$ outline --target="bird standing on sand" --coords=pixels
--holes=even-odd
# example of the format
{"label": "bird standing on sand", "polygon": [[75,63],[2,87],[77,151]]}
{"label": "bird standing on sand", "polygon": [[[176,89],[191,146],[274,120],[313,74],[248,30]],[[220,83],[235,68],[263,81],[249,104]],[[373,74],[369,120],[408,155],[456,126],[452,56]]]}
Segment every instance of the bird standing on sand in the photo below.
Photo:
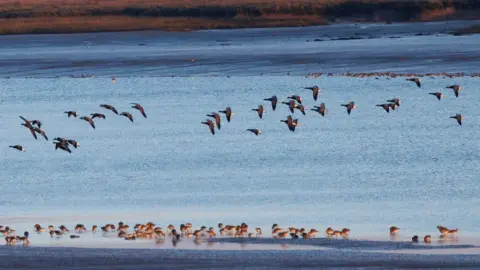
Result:
{"label": "bird standing on sand", "polygon": [[259,105],[257,109],[252,109],[252,111],[257,111],[258,115],[260,119],[264,119],[262,118],[263,116],[264,110],[263,105]]}
{"label": "bird standing on sand", "polygon": [[18,151],[25,152],[25,150],[23,146],[19,145],[14,145],[12,146],[8,146],[11,148],[17,149]]}
{"label": "bird standing on sand", "polygon": [[85,120],[86,121],[91,125],[93,129],[95,129],[95,125],[93,120],[89,117],[88,116],[84,116],[79,118],[82,120]]}
{"label": "bird standing on sand", "polygon": [[213,136],[214,134],[215,136],[215,126],[212,120],[208,119],[204,122],[202,122],[202,124],[207,125],[209,128]]}
{"label": "bird standing on sand", "polygon": [[352,110],[357,108],[357,107],[354,102],[355,101],[350,101],[349,103],[345,104],[341,104],[341,106],[343,106],[347,108],[347,112],[350,116],[350,114]]}
{"label": "bird standing on sand", "polygon": [[428,244],[431,243],[431,235],[426,235],[424,238],[424,242]]}
{"label": "bird standing on sand", "polygon": [[389,229],[390,233],[390,235],[396,235],[399,230],[400,230],[399,228],[395,226],[391,226]]}
{"label": "bird standing on sand", "polygon": [[249,131],[253,133],[258,136],[258,135],[262,133],[259,129],[247,129],[247,131]]}
{"label": "bird standing on sand", "polygon": [[311,110],[315,111],[322,115],[323,116],[328,113],[328,110],[326,108],[325,103],[321,103],[320,106],[314,106],[313,110],[312,108]]}
{"label": "bird standing on sand", "polygon": [[223,111],[219,111],[220,113],[224,113],[226,116],[227,121],[230,122],[230,120],[232,115],[232,111],[230,107],[228,107]]}
{"label": "bird standing on sand", "polygon": [[133,117],[130,113],[126,112],[123,112],[119,115],[127,117],[132,123],[133,121]]}
{"label": "bird standing on sand", "polygon": [[221,118],[219,114],[215,112],[211,112],[213,113],[206,115],[209,117],[211,117],[215,119],[215,122],[218,129],[219,131],[221,128]]}
{"label": "bird standing on sand", "polygon": [[77,113],[74,111],[67,111],[63,112],[66,113],[68,117],[72,116],[76,118],[77,117]]}
{"label": "bird standing on sand", "polygon": [[101,104],[100,107],[102,107],[106,109],[110,110],[116,114],[118,115],[118,111],[112,106],[107,104]]}
{"label": "bird standing on sand", "polygon": [[460,96],[459,95],[459,91],[463,89],[458,85],[452,85],[445,88],[449,88],[453,90],[456,97]]}
{"label": "bird standing on sand", "polygon": [[431,92],[433,93],[429,93],[429,95],[433,95],[434,96],[439,100],[441,100],[444,96],[444,94],[440,92]]}
{"label": "bird standing on sand", "polygon": [[130,107],[138,110],[139,110],[144,117],[145,118],[147,118],[147,116],[144,109],[140,104],[136,103],[130,103],[134,105],[134,106]]}
{"label": "bird standing on sand", "polygon": [[305,89],[309,89],[312,90],[313,98],[316,101],[318,97],[318,95],[320,91],[319,87],[318,86],[315,86],[311,87],[305,87]]}
{"label": "bird standing on sand", "polygon": [[275,111],[278,101],[278,99],[276,95],[273,96],[269,98],[264,99],[265,101],[269,101],[271,102],[272,110]]}
{"label": "bird standing on sand", "polygon": [[457,114],[454,116],[449,117],[455,119],[456,119],[459,125],[462,125],[463,116],[461,114]]}
{"label": "bird standing on sand", "polygon": [[416,78],[407,78],[406,80],[408,81],[415,82],[418,87],[420,88],[421,86],[421,82],[419,78],[415,77]]}

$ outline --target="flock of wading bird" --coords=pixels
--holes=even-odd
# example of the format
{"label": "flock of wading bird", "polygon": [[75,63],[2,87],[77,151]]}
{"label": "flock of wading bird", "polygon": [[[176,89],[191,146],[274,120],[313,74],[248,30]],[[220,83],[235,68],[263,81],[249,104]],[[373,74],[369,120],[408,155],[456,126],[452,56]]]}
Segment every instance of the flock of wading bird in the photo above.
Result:
{"label": "flock of wading bird", "polygon": [[[22,116],[18,116],[25,122],[21,124],[28,129],[36,141],[38,138],[37,133],[43,136],[44,139],[48,141],[48,138],[44,130],[41,128],[43,124],[40,120],[28,120]],[[59,137],[54,138],[55,150],[60,149],[65,151],[71,153],[70,145],[76,148],[80,145],[76,140]],[[89,123],[92,128],[95,129],[95,124],[94,119],[97,118],[102,119],[106,119],[106,115],[99,113],[91,113],[90,116],[83,116],[79,118]],[[100,107],[107,109],[113,112],[114,114],[126,117],[132,122],[134,122],[132,114],[128,112],[123,112],[119,113],[114,106],[106,104],[101,104]],[[147,118],[144,108],[138,103],[130,103],[132,104],[131,108],[139,110],[143,117]],[[72,117],[77,118],[78,115],[76,111],[64,111],[68,118]],[[20,145],[12,145],[8,146],[19,151],[25,152],[24,146]]]}
{"label": "flock of wading bird", "polygon": [[[169,236],[174,246],[180,241],[186,238],[193,239],[196,244],[200,244],[202,239],[216,237],[215,228],[203,226],[197,229],[193,229],[192,223],[181,224],[178,228],[171,224],[167,226],[166,230],[157,226],[151,222],[144,224],[136,224],[130,233],[130,226],[120,221],[116,227],[114,224],[106,224],[100,227],[101,232],[105,237],[115,232],[118,237],[126,240],[147,239],[154,239],[159,244],[163,243]],[[302,238],[303,239],[315,238],[320,231],[313,228],[309,230],[302,228],[288,227],[282,228],[277,224],[272,224],[271,237],[283,239],[287,238],[296,239]],[[48,231],[51,238],[60,238],[67,235],[72,239],[80,238],[80,234],[88,232],[85,224],[77,224],[74,229],[74,234],[70,234],[70,230],[63,224],[56,229],[53,225],[49,225],[48,229],[43,227],[39,224],[34,224],[34,232],[41,234]],[[218,231],[221,236],[240,237],[252,237],[262,236],[262,228],[257,228],[249,231],[249,227],[245,222],[238,225],[225,225],[219,222],[218,227]],[[14,245],[22,242],[25,246],[30,244],[28,231],[24,231],[24,236],[17,236],[15,230],[9,227],[0,226],[0,233],[5,234],[5,240],[7,245]],[[340,237],[347,239],[350,233],[350,229],[346,228],[337,231],[330,227],[324,231],[326,238]],[[451,229],[438,225],[437,228],[441,234],[440,241],[445,241],[447,237],[454,237],[459,229]],[[395,237],[400,229],[392,225],[389,230],[391,237]],[[423,241],[427,244],[431,243],[431,235],[426,235]],[[412,243],[418,243],[420,238],[416,235],[412,237]],[[91,226],[91,233],[96,233],[98,229],[97,225]]]}
{"label": "flock of wading bird", "polygon": [[[225,114],[229,123],[233,114],[231,107],[228,107],[224,110],[207,114],[208,117],[212,117],[215,121],[208,119],[201,123],[208,126],[212,135],[215,135],[215,126],[219,131],[221,128],[221,117],[219,113]],[[295,110],[299,110],[304,116],[306,113],[306,107],[302,104],[303,98],[299,95],[292,95],[287,97],[288,100],[280,103],[287,105],[291,114],[295,113]],[[382,108],[388,113],[400,106],[401,102],[400,98],[396,97],[385,101],[386,103],[377,104],[374,106]],[[300,126],[298,119],[293,119],[290,114],[285,120],[281,120],[281,122],[285,123],[290,131],[295,132],[296,127]],[[316,112],[325,117],[328,111],[324,102],[318,106],[314,106],[311,110]],[[318,86],[304,87],[312,91],[313,99],[316,102],[321,89]],[[270,102],[273,111],[275,111],[279,101],[278,97],[275,95],[269,98],[263,99]],[[349,101],[348,103],[340,105],[346,108],[348,115],[357,107],[354,101]],[[456,84],[445,87],[447,89],[451,89],[454,93],[455,97],[459,98],[459,92],[462,88]],[[263,105],[259,104],[257,108],[251,109],[257,113],[259,118],[263,120],[263,115],[265,111]],[[416,77],[408,78],[405,80],[413,82],[421,89],[422,84],[420,78]],[[462,125],[463,116],[459,113],[449,117],[455,119],[459,125]],[[445,95],[441,92],[431,92],[428,94],[436,97],[440,102]],[[246,130],[258,136],[263,133],[261,130],[256,128],[250,128]]]}

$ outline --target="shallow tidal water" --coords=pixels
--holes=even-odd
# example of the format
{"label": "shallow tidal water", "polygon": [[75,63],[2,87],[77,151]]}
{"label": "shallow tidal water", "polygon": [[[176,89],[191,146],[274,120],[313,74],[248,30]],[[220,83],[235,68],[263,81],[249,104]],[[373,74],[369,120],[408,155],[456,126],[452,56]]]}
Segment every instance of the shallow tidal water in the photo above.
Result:
{"label": "shallow tidal water", "polygon": [[[34,223],[72,226],[81,222],[88,227],[121,221],[131,225],[152,221],[161,226],[191,222],[197,227],[205,225],[248,223],[251,228],[261,227],[267,232],[273,223],[322,230],[329,226],[352,229],[352,238],[379,237],[388,241],[388,227],[394,225],[401,228],[400,240],[409,240],[412,235],[437,234],[436,225],[459,228],[460,242],[480,235],[479,188],[479,140],[480,114],[475,106],[480,102],[478,78],[422,78],[422,88],[402,78],[354,78],[338,76],[306,78],[302,75],[277,75],[271,64],[255,62],[258,68],[230,64],[234,69],[224,69],[233,60],[240,56],[231,51],[231,59],[198,67],[173,67],[173,74],[183,75],[198,71],[198,77],[147,77],[151,75],[166,75],[156,67],[155,74],[133,65],[131,71],[117,72],[123,68],[109,66],[107,61],[96,69],[79,69],[64,59],[53,69],[31,64],[35,57],[33,50],[17,47],[17,52],[22,49],[27,65],[14,64],[7,72],[12,78],[0,80],[0,186],[2,190],[0,224],[13,226],[17,231],[32,230]],[[417,44],[417,49],[405,49],[413,54],[428,52],[427,43],[439,44],[433,55],[438,61],[434,68],[424,59],[419,62],[409,61],[390,70],[401,72],[475,72],[475,60],[461,62],[457,56],[477,55],[476,48],[465,46],[449,52],[447,44],[459,42],[457,37],[415,37],[400,39],[407,44]],[[277,95],[282,102],[292,94],[301,95],[308,110],[305,116],[297,111],[292,115],[302,123],[293,133],[280,120],[290,114],[286,105],[279,104],[275,112],[264,98]],[[223,120],[221,129],[212,136],[202,123],[209,112],[222,110],[229,105],[235,113],[230,124]],[[351,46],[362,46],[362,55],[378,52],[375,42],[389,47],[395,39],[369,39],[365,41],[336,41],[339,55]],[[19,117],[42,120],[49,142],[40,137],[35,141]],[[100,55],[103,51],[74,47],[66,44],[37,57],[57,56],[50,59],[55,67],[55,57],[68,54],[70,50]],[[82,145],[71,154],[53,148],[53,137],[75,138]],[[75,109],[81,116],[99,112],[106,114],[106,119],[96,119],[95,131],[85,121],[68,117],[62,112]],[[375,105],[398,96],[404,101],[397,110],[388,114]],[[133,112],[134,123],[98,106],[104,103],[114,105],[120,111]],[[118,75],[116,84],[107,76],[79,79],[65,77],[47,78],[71,73],[79,74]],[[305,48],[285,41],[294,56],[300,47],[313,52],[319,50],[301,36]],[[37,245],[56,245],[48,235],[32,235]],[[329,113],[324,117],[308,109],[325,101]],[[303,72],[310,67],[286,63],[278,67],[282,74],[294,67]],[[312,99],[311,91],[302,88],[317,85],[322,89],[317,103]],[[130,102],[138,102],[145,107],[148,118],[130,108]],[[350,115],[339,105],[354,100],[358,107]],[[446,86],[459,83],[463,89],[457,99]],[[284,35],[270,41],[262,38],[262,48],[279,43]],[[265,107],[264,119],[260,119],[252,109],[261,104]],[[465,118],[462,127],[449,117],[461,112]],[[199,54],[191,48],[178,51],[177,57]],[[446,97],[440,102],[428,92],[442,91]],[[263,133],[259,137],[247,132],[246,128],[260,128]],[[7,146],[22,144],[27,150],[23,154]],[[479,36],[462,37],[467,44],[475,44]],[[130,51],[133,46],[112,45],[114,49]],[[346,71],[333,65],[324,72]],[[16,56],[15,47],[0,52]],[[258,57],[270,57],[268,51],[258,51]],[[217,77],[199,76],[213,73],[221,75]],[[245,70],[236,77],[232,70]],[[367,67],[375,62],[360,62]],[[216,50],[202,48],[210,54]],[[142,52],[143,58],[150,52]]]}

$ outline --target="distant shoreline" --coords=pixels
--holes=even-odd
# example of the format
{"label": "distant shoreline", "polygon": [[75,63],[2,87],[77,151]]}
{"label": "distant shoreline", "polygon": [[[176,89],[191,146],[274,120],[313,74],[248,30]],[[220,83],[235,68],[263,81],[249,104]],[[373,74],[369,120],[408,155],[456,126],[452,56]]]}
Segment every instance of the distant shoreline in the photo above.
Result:
{"label": "distant shoreline", "polygon": [[[472,3],[456,0],[445,3],[441,1],[415,1],[387,0],[383,2],[334,0],[325,1],[299,0],[293,4],[284,0],[270,0],[266,1],[252,0],[212,0],[195,3],[164,0],[143,1],[139,0],[119,1],[107,0],[87,1],[82,5],[58,0],[20,0],[14,1],[0,0],[0,35],[29,34],[53,34],[76,33],[113,32],[157,30],[179,32],[215,29],[265,28],[315,26],[333,24],[340,22],[369,23],[421,22],[480,19],[480,2]],[[465,30],[461,34],[469,31]]]}

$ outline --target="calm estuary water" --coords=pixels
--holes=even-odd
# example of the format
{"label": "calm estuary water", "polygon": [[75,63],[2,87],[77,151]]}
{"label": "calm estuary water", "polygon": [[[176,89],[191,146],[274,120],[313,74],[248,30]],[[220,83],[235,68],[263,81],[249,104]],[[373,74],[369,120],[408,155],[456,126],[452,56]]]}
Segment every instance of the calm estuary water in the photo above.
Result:
{"label": "calm estuary water", "polygon": [[[197,225],[213,226],[219,222],[236,224],[243,222],[267,229],[272,223],[322,229],[328,226],[352,228],[352,235],[384,235],[390,225],[401,227],[407,239],[413,234],[434,233],[436,224],[457,228],[465,235],[480,235],[479,142],[480,113],[476,108],[480,100],[478,78],[422,78],[422,89],[402,78],[388,79],[336,77],[304,78],[305,73],[311,72],[364,71],[384,69],[401,72],[429,72],[434,71],[477,72],[480,36],[461,37],[447,36],[411,36],[398,39],[381,38],[350,41],[305,42],[304,33],[309,29],[300,29],[301,42],[291,40],[295,37],[260,38],[262,30],[246,30],[247,34],[256,33],[261,41],[214,48],[189,45],[193,38],[182,40],[180,33],[167,47],[152,45],[153,41],[104,39],[108,34],[30,36],[37,46],[0,48],[5,67],[1,74],[13,77],[0,80],[0,177],[2,190],[0,224],[17,224],[17,230],[32,229],[33,224],[98,224],[122,221],[132,224],[151,220],[163,226],[191,221]],[[291,94],[301,95],[308,109],[324,101],[330,113],[323,117],[309,110],[305,116],[296,111],[294,116],[302,123],[294,133],[279,121],[290,114],[286,105],[279,105],[274,112],[264,98],[276,95],[283,101]],[[201,123],[211,111],[223,110],[228,105],[235,113],[231,122],[225,122],[213,137]],[[34,140],[19,117],[42,120],[50,141]],[[97,112],[106,113],[106,119],[97,119],[95,131],[84,121],[68,117],[62,112],[75,109],[81,116]],[[53,148],[53,137],[75,138],[82,145],[71,154]],[[341,54],[345,55],[331,64],[310,62],[304,66],[292,63],[300,56],[334,57]],[[397,96],[404,100],[400,108],[388,114],[375,105]],[[171,64],[129,64],[121,58],[137,59],[139,63],[150,57],[157,60],[160,54],[176,63]],[[133,112],[135,123],[98,106],[103,103],[115,105],[119,111]],[[358,107],[349,116],[340,105],[354,99]],[[138,102],[146,108],[147,119],[129,107],[131,102]],[[312,100],[311,91],[302,88],[317,85],[322,89],[317,103]],[[100,77],[80,79],[54,76],[69,74],[94,74]],[[387,57],[403,57],[400,52],[410,52],[411,61],[385,61]],[[463,88],[458,99],[446,86],[459,83]],[[261,120],[251,109],[263,104],[267,112]],[[463,127],[448,117],[460,112],[465,118]],[[446,95],[442,102],[427,93],[441,91]],[[92,45],[71,45],[75,39],[91,40]],[[24,154],[8,147],[19,143],[27,149]],[[26,36],[0,37],[13,44]],[[264,133],[258,137],[245,130],[258,127]],[[116,38],[135,37],[146,33],[123,33]],[[82,68],[75,64],[80,58],[92,60]],[[199,67],[192,66],[186,60],[196,56]],[[360,56],[377,54],[380,58],[368,60]],[[192,74],[198,76],[170,78],[164,76]],[[117,75],[117,82],[113,83],[107,75]],[[230,40],[247,38],[237,33]],[[278,75],[290,71],[304,75]],[[245,59],[244,65],[231,60],[239,58]],[[145,46],[128,45],[134,42],[149,44]],[[218,77],[200,76],[217,73]],[[104,52],[108,48],[118,53]],[[174,59],[184,59],[181,65]],[[213,62],[218,52],[219,61]],[[460,42],[466,45],[453,47]]]}

